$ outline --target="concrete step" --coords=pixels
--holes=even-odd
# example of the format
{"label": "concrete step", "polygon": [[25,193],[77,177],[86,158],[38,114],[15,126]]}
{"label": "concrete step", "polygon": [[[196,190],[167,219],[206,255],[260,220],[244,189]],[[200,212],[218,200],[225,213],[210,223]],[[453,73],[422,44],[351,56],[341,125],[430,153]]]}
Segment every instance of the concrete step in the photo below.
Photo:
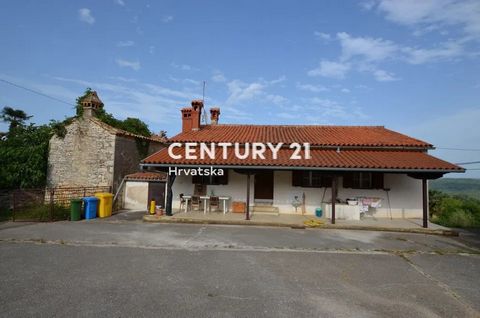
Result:
{"label": "concrete step", "polygon": [[257,204],[253,206],[252,211],[253,213],[265,215],[279,215],[279,210],[278,208],[271,205],[261,204],[259,205]]}

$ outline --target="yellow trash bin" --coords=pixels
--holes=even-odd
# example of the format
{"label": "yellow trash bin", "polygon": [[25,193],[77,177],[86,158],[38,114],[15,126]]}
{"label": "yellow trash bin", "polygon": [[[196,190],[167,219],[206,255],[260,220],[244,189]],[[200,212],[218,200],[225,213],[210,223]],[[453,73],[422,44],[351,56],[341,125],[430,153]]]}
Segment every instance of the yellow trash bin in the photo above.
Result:
{"label": "yellow trash bin", "polygon": [[99,200],[99,207],[98,214],[100,218],[108,217],[111,216],[112,212],[112,208],[113,194],[104,192],[106,193],[96,193],[95,195]]}

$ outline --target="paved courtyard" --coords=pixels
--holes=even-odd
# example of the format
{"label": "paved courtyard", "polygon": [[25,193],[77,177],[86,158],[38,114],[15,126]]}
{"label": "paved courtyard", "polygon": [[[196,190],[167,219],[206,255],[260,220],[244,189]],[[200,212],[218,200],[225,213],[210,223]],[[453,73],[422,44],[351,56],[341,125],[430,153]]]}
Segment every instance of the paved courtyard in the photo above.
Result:
{"label": "paved courtyard", "polygon": [[146,224],[133,221],[105,222],[93,221],[45,223],[41,224],[15,223],[0,223],[0,315],[7,317],[41,316],[170,317],[448,317],[480,317],[480,253],[476,240],[419,234],[360,231],[200,225],[172,224]]}

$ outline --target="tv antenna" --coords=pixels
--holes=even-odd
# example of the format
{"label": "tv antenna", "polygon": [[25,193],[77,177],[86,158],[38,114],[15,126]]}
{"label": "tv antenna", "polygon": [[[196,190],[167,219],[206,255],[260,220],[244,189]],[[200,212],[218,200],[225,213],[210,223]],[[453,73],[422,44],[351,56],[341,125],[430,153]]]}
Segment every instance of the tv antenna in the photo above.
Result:
{"label": "tv antenna", "polygon": [[204,79],[203,83],[202,100],[204,106],[203,109],[203,115],[202,113],[203,120],[202,120],[205,124],[209,124],[207,122],[207,115],[205,107],[205,92],[206,86],[206,82]]}

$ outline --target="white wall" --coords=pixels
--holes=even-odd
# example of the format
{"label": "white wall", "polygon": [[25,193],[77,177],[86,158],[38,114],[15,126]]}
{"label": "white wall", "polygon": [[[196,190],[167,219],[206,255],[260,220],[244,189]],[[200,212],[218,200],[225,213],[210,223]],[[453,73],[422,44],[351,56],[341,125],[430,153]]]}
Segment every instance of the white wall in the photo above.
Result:
{"label": "white wall", "polygon": [[[232,201],[241,201],[246,202],[246,184],[247,176],[237,173],[232,170],[229,170],[228,175],[228,185],[207,185],[207,195],[211,195],[211,191],[213,190],[214,194],[220,196],[231,196],[230,205]],[[194,185],[192,182],[192,177],[182,175],[176,177],[173,187],[173,208],[178,209],[180,204],[179,201],[179,194],[182,193],[185,195],[192,195],[194,190]],[[253,197],[254,177],[251,175],[250,186],[250,202],[253,206]]]}
{"label": "white wall", "polygon": [[124,204],[123,208],[130,210],[147,210],[148,194],[148,190],[149,184],[148,182],[126,181],[125,186],[124,200]]}
{"label": "white wall", "polygon": [[[391,189],[389,193],[392,218],[418,218],[422,216],[422,189],[421,180],[411,178],[404,174],[384,174],[384,187]],[[289,171],[275,171],[274,176],[275,180],[274,193],[274,205],[279,207],[281,213],[294,213],[295,210],[291,203],[296,194],[301,199],[304,192],[306,196],[306,214],[315,214],[315,209],[321,207],[322,197],[325,192],[324,202],[331,202],[331,189],[319,188],[312,188],[292,187],[292,173]],[[382,199],[382,208],[369,209],[369,214],[378,217],[390,217],[390,211],[387,198],[387,194],[384,190],[352,189],[343,188],[343,181],[341,177],[338,180],[338,192],[337,197],[343,201],[350,197],[356,197],[360,196],[371,197],[377,197]],[[301,207],[297,210],[301,213]]]}
{"label": "white wall", "polygon": [[[414,179],[402,174],[385,174],[384,181],[384,187],[392,189],[389,193],[392,217],[397,218],[420,218],[422,215],[422,193],[421,180]],[[295,208],[290,204],[296,194],[301,201],[303,192],[306,197],[306,213],[312,215],[315,213],[315,209],[321,207],[322,197],[325,192],[324,202],[331,202],[331,189],[319,188],[312,188],[292,187],[292,171],[274,171],[274,200],[273,205],[279,208],[280,213],[295,213]],[[210,195],[213,188],[215,195],[231,196],[233,201],[246,201],[246,176],[234,172],[230,169],[229,176],[228,185],[223,185],[207,186],[207,194]],[[377,197],[382,199],[382,208],[370,209],[370,214],[376,217],[390,217],[390,212],[386,192],[382,190],[344,189],[342,177],[338,179],[338,198],[344,201],[348,197],[362,196],[371,197]],[[173,201],[173,208],[179,208],[179,194],[192,195],[194,186],[190,176],[178,176],[174,182],[173,191],[174,196]],[[254,183],[254,179],[252,175],[251,182],[250,204],[253,205]],[[301,213],[301,208],[298,208],[297,213]]]}

